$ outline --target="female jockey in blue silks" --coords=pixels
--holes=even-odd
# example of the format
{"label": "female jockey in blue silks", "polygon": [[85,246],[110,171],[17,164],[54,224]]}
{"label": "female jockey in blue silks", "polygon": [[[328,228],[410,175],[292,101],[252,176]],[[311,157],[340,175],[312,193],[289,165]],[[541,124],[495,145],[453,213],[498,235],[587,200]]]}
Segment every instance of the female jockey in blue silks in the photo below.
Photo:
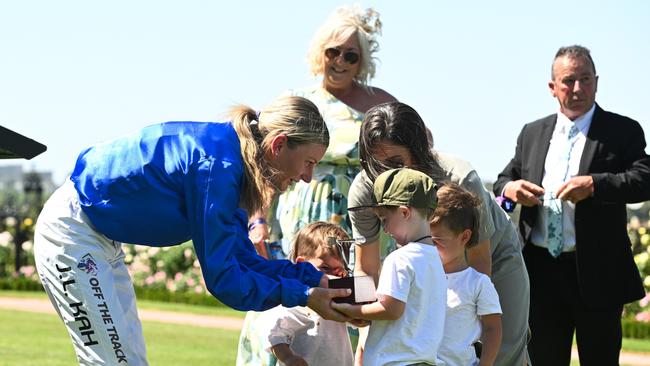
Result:
{"label": "female jockey in blue silks", "polygon": [[332,297],[348,295],[346,290],[325,289],[328,280],[309,263],[292,264],[288,261],[268,261],[258,256],[248,238],[247,217],[269,203],[273,195],[299,180],[310,182],[313,168],[324,154],[329,142],[328,130],[316,107],[305,98],[285,96],[257,114],[249,107],[239,106],[232,111],[232,121],[219,123],[185,122],[169,122],[147,127],[136,133],[88,148],[79,155],[72,175],[48,200],[37,222],[35,237],[35,256],[38,272],[45,289],[68,330],[80,363],[85,365],[112,364],[147,365],[146,354],[132,283],[123,260],[121,242],[160,247],[171,246],[192,239],[208,290],[223,303],[238,310],[265,310],[280,304],[287,306],[308,306],[328,319],[349,320],[329,306]]}

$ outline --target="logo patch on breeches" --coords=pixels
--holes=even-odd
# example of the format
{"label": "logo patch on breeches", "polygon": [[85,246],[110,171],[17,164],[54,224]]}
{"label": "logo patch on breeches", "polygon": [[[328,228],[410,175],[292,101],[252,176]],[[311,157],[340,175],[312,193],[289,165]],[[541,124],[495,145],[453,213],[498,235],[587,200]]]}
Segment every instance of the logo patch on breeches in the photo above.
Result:
{"label": "logo patch on breeches", "polygon": [[98,269],[97,264],[92,255],[88,253],[88,254],[84,255],[78,263],[78,269],[80,269],[91,275],[96,276],[98,272]]}

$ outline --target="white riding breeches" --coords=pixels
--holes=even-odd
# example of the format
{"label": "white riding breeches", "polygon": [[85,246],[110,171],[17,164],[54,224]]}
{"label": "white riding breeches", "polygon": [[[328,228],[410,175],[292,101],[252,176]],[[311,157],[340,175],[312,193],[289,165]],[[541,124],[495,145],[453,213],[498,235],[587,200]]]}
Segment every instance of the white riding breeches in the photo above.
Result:
{"label": "white riding breeches", "polygon": [[51,197],[45,205],[37,221],[34,243],[35,262],[42,283],[59,316],[63,321],[71,338],[80,365],[148,365],[140,321],[137,312],[133,285],[123,260],[124,256],[120,243],[109,239],[95,230],[80,207],[78,195],[71,180],[67,180]]}

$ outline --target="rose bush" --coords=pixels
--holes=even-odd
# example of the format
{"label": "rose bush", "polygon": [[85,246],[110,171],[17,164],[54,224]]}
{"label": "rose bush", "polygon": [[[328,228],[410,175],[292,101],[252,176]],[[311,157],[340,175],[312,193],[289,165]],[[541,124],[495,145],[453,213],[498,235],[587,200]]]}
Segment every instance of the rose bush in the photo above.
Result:
{"label": "rose bush", "polygon": [[634,259],[642,279],[646,292],[646,296],[639,301],[626,305],[625,310],[625,315],[638,321],[650,323],[650,230],[650,221],[647,219],[650,213],[643,218],[636,215],[631,216],[628,223],[628,234],[631,240],[634,255]]}

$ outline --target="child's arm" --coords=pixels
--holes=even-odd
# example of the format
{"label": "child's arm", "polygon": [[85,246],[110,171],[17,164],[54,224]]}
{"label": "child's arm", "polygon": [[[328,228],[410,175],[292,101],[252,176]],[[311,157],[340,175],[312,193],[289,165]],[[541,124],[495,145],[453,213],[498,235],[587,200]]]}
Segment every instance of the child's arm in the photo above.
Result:
{"label": "child's arm", "polygon": [[483,343],[482,352],[479,364],[479,366],[493,366],[501,344],[502,336],[501,314],[487,314],[482,316],[481,315],[482,333],[481,338]]}
{"label": "child's arm", "polygon": [[375,320],[395,320],[401,317],[404,311],[405,303],[390,296],[386,295],[378,294],[378,301],[369,304],[359,305],[353,305],[341,303],[332,303],[332,308],[356,319]]}
{"label": "child's arm", "polygon": [[313,324],[310,321],[307,309],[298,307],[292,308],[287,308],[280,306],[261,313],[255,324],[253,329],[258,333],[255,335],[260,337],[262,343],[262,347],[265,351],[273,354],[286,365],[307,365],[304,359],[296,354],[290,349],[290,345],[294,342],[295,335]]}
{"label": "child's arm", "polygon": [[289,366],[308,366],[307,362],[301,357],[297,355],[290,349],[289,345],[285,343],[281,343],[271,347],[272,352],[284,365]]}
{"label": "child's arm", "polygon": [[384,261],[377,289],[377,294],[378,300],[370,304],[360,305],[354,305],[339,303],[332,303],[332,308],[354,319],[377,320],[395,320],[401,317],[405,308],[405,302],[408,297],[411,281],[414,275],[410,261],[399,249],[388,255]]}

